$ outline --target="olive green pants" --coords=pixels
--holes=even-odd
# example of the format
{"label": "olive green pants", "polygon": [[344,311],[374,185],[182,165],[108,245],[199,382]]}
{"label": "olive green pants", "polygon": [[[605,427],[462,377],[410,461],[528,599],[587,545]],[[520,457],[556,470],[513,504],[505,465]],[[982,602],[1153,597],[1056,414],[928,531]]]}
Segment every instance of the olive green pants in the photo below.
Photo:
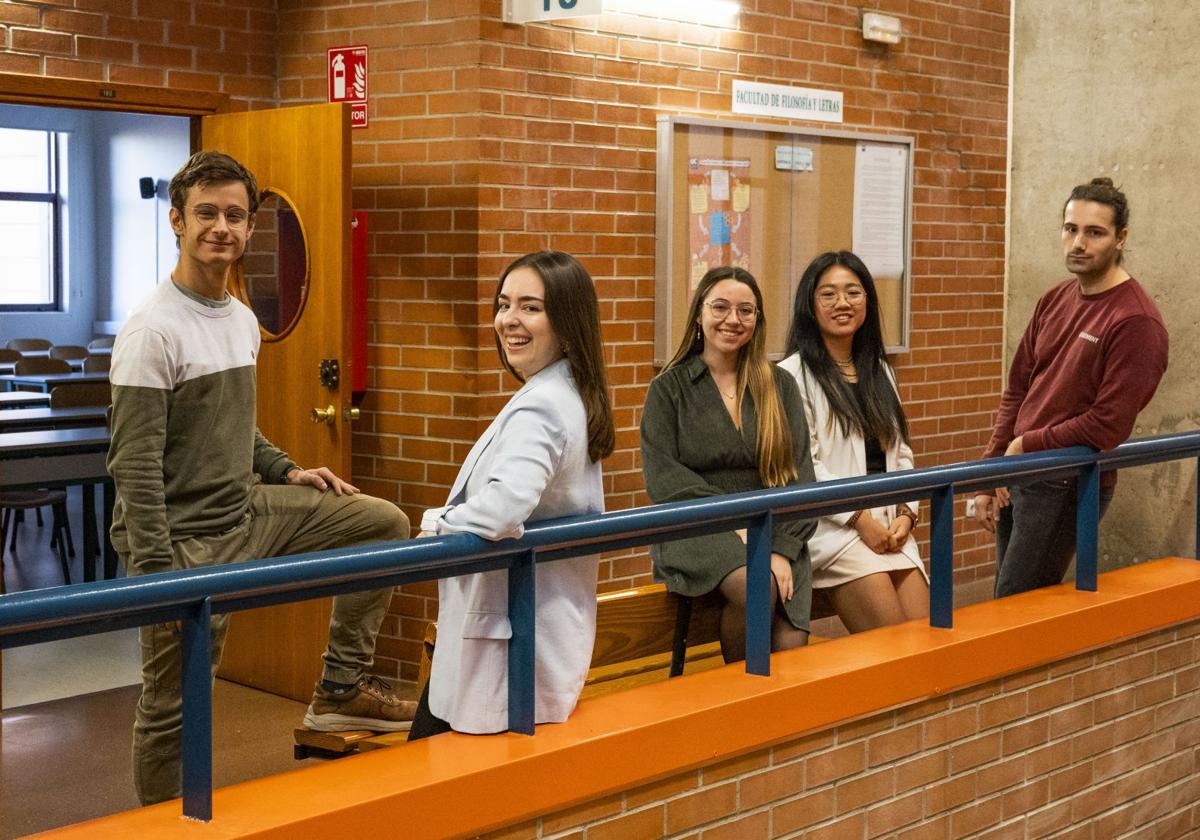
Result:
{"label": "olive green pants", "polygon": [[[253,488],[249,510],[239,525],[221,534],[173,541],[174,569],[197,568],[374,542],[408,539],[410,526],[404,513],[391,503],[366,495],[340,496],[308,487],[258,485]],[[177,623],[141,627],[140,634],[143,664],[143,690],[136,711],[133,733],[134,784],[140,800],[145,805],[181,796],[181,642]],[[391,599],[391,588],[364,591],[335,597],[324,659],[324,679],[351,684],[372,668],[375,640]],[[230,614],[212,615],[212,673],[215,677],[221,656]],[[140,569],[125,562],[130,576],[160,570]]]}

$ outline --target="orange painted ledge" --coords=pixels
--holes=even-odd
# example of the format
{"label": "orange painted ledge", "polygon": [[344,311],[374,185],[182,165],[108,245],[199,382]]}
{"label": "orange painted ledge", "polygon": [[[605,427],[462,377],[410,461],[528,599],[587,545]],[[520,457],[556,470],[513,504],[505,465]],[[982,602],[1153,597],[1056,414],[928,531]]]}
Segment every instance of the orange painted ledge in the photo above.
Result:
{"label": "orange painted ledge", "polygon": [[1100,575],[1100,592],[1081,593],[1068,584],[960,609],[953,630],[939,630],[917,621],[772,656],[772,677],[752,677],[735,665],[585,701],[565,724],[539,726],[535,738],[506,734],[484,737],[449,734],[396,750],[381,750],[215,790],[211,824],[183,820],[179,801],[114,815],[44,834],[53,837],[197,838],[343,836],[391,827],[409,838],[449,838],[481,833],[762,748],[859,717],[959,689],[1200,617],[1200,562],[1172,557]]}

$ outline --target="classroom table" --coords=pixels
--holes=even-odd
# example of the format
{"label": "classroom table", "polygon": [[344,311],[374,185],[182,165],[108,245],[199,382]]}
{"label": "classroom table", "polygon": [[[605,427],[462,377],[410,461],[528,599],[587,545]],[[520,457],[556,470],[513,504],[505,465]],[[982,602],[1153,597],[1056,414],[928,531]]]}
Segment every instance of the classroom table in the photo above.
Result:
{"label": "classroom table", "polygon": [[[0,362],[0,375],[11,375],[16,373],[16,362]],[[84,359],[71,359],[66,361],[72,371],[78,372],[82,372],[84,368]]]}
{"label": "classroom table", "polygon": [[[50,358],[50,350],[31,350],[29,351],[19,351],[24,358]],[[88,351],[88,355],[93,356],[111,356],[111,348],[96,348],[98,349]],[[83,370],[84,358],[66,359],[73,370]],[[5,366],[0,366],[0,373],[11,373],[14,371],[2,369]],[[13,363],[6,363],[9,365],[15,364]]]}
{"label": "classroom table", "polygon": [[0,409],[16,409],[38,407],[48,407],[50,399],[49,394],[29,391],[8,391],[0,390]]}
{"label": "classroom table", "polygon": [[94,372],[90,373],[75,373],[7,375],[0,376],[0,383],[7,383],[7,391],[15,391],[22,388],[40,391],[48,393],[56,386],[75,383],[107,383],[109,379],[109,372]]}
{"label": "classroom table", "polygon": [[0,433],[46,429],[102,426],[106,423],[107,406],[88,406],[84,407],[52,408],[40,407],[0,411]]}
{"label": "classroom table", "polygon": [[94,581],[100,536],[96,530],[95,485],[103,485],[104,535],[103,542],[104,578],[114,577],[117,569],[117,555],[108,538],[115,492],[105,465],[109,446],[109,432],[105,426],[95,427],[0,433],[0,490],[30,490],[81,485],[83,492],[84,547],[84,581]]}

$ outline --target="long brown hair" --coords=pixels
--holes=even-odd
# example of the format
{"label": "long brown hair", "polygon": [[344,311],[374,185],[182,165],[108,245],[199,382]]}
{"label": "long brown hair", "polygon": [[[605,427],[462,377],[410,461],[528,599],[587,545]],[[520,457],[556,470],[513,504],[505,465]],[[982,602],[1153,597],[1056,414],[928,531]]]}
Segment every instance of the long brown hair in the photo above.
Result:
{"label": "long brown hair", "polygon": [[[493,301],[493,318],[498,311],[500,293],[508,274],[520,268],[531,268],[544,284],[544,304],[550,325],[562,344],[587,414],[588,454],[591,462],[598,462],[612,453],[616,442],[601,346],[597,298],[593,281],[584,267],[571,255],[556,251],[543,251],[525,255],[511,263],[501,275]],[[493,334],[502,365],[520,381],[526,381],[509,363],[498,333]]]}
{"label": "long brown hair", "polygon": [[738,267],[724,266],[711,269],[702,278],[694,293],[687,317],[687,330],[675,354],[663,369],[663,373],[704,351],[704,336],[699,324],[702,306],[714,286],[720,281],[730,279],[747,285],[754,295],[758,314],[751,338],[738,352],[736,398],[734,414],[739,431],[743,395],[748,391],[757,411],[757,459],[759,475],[765,487],[782,487],[799,476],[795,460],[795,443],[778,393],[773,366],[766,355],[766,322],[761,291],[754,277],[747,271]]}

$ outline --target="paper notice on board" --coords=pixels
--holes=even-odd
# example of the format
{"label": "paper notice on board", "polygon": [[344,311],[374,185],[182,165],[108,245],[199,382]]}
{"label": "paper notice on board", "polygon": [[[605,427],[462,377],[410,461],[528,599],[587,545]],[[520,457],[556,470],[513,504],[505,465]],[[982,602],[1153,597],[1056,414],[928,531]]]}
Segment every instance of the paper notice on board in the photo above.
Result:
{"label": "paper notice on board", "polygon": [[741,182],[733,189],[733,209],[735,213],[745,213],[749,208],[751,191],[750,184],[745,182]]}
{"label": "paper notice on board", "polygon": [[722,169],[714,169],[711,173],[711,197],[714,202],[724,202],[729,200],[729,171]]}
{"label": "paper notice on board", "polygon": [[690,192],[690,212],[699,214],[706,213],[708,209],[708,193],[703,184],[691,185]]}
{"label": "paper notice on board", "polygon": [[901,277],[904,269],[905,219],[908,161],[908,149],[902,146],[858,142],[856,148],[853,224],[853,249],[876,277]]}
{"label": "paper notice on board", "polygon": [[809,147],[786,145],[776,145],[775,150],[775,166],[776,170],[793,171],[813,171],[813,150]]}

